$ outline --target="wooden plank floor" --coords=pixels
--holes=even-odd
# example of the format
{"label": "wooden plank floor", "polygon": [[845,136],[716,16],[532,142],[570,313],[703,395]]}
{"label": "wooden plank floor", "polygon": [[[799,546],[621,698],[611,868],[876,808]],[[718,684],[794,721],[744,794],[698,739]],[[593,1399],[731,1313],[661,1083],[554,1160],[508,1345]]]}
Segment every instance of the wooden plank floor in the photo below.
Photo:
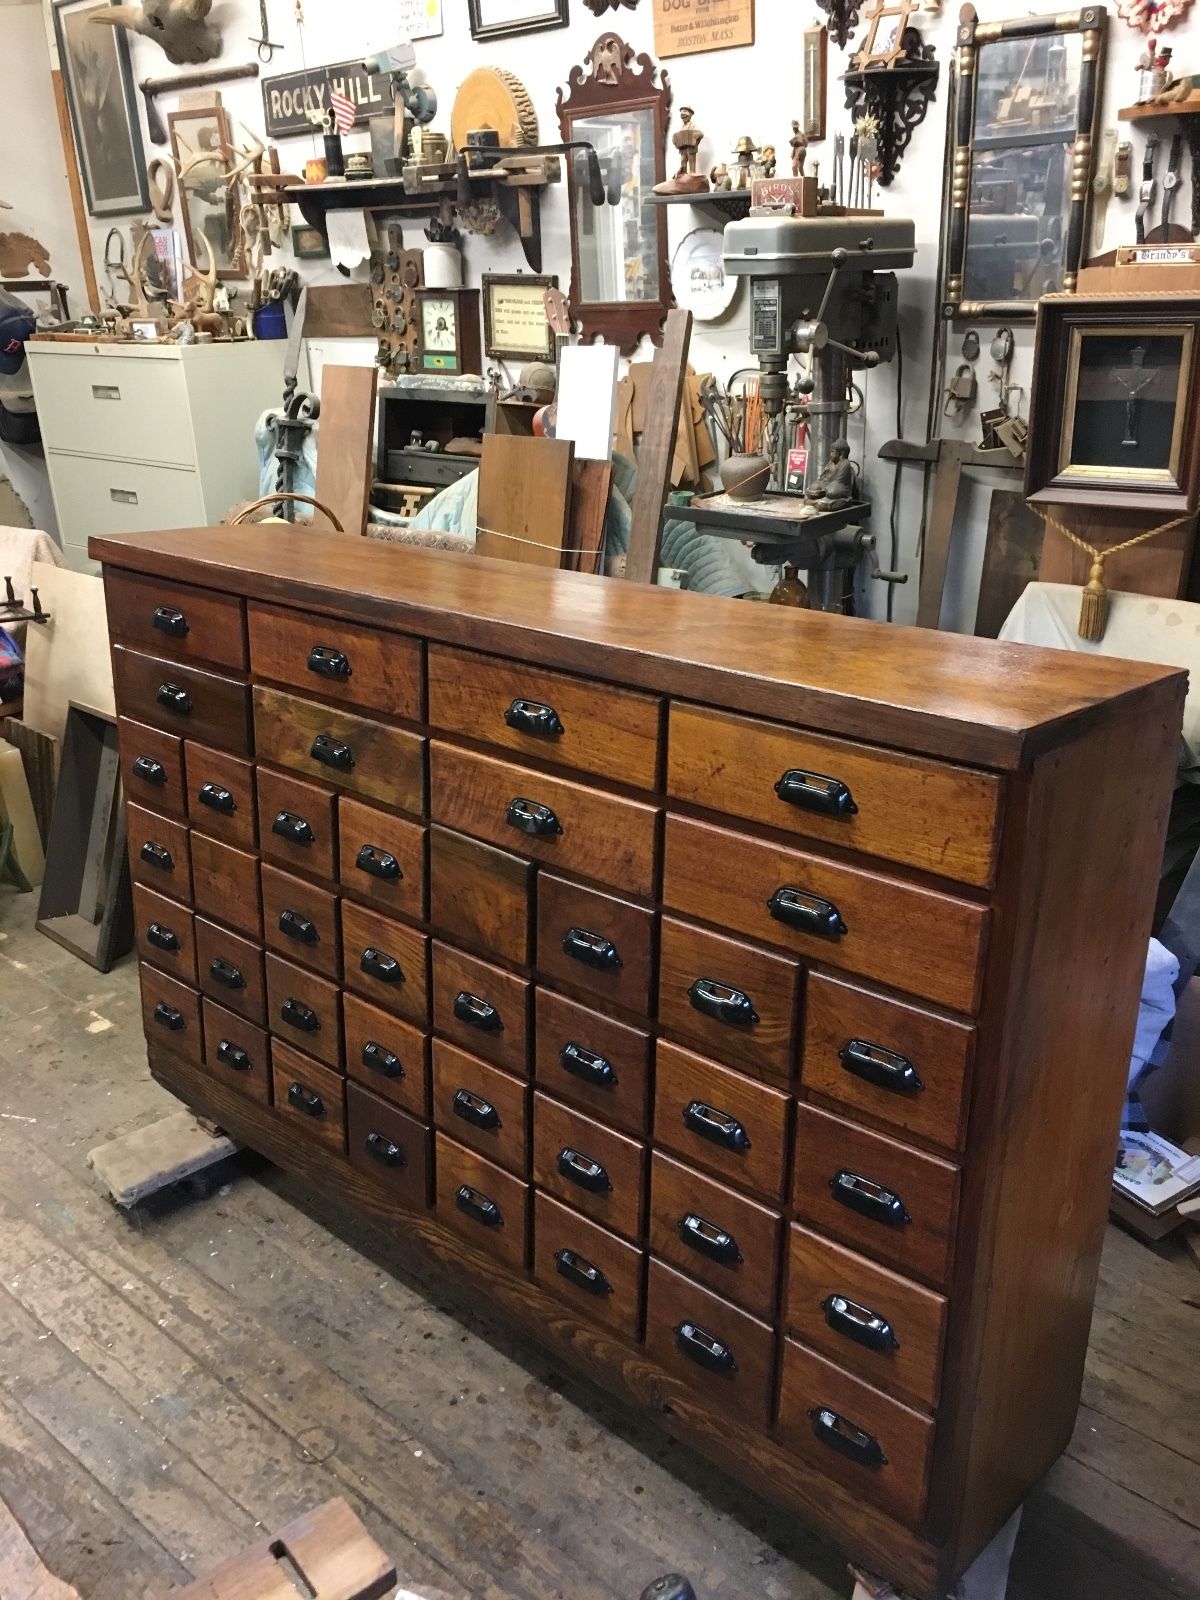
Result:
{"label": "wooden plank floor", "polygon": [[[406,1268],[401,1242],[380,1241],[266,1164],[244,1157],[220,1192],[203,1202],[174,1198],[123,1217],[97,1191],[84,1159],[92,1146],[177,1108],[147,1074],[132,964],[104,978],[34,932],[32,899],[0,890],[0,1491],[49,1569],[89,1600],[135,1600],[158,1595],[331,1494],[343,1494],[412,1582],[483,1600],[632,1600],[662,1570],[686,1571],[702,1600],[825,1600],[850,1594],[844,1565],[833,1551],[525,1343],[510,1339],[486,1312]],[[1029,1502],[1014,1569],[1013,1600],[1146,1600],[1200,1593],[1200,1273],[1176,1251],[1157,1253],[1110,1230],[1082,1412],[1071,1450]]]}

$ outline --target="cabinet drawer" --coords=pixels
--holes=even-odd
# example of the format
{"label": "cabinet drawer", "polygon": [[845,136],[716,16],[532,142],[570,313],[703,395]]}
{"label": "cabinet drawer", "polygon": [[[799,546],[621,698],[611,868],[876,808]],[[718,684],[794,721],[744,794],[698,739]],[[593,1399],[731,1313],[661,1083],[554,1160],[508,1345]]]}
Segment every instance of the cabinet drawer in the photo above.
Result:
{"label": "cabinet drawer", "polygon": [[563,984],[640,1015],[649,1014],[652,994],[655,914],[650,910],[615,896],[579,886],[542,871],[537,880],[537,962],[539,970]]}
{"label": "cabinet drawer", "polygon": [[346,1143],[345,1082],[339,1075],[281,1040],[272,1038],[271,1043],[273,1102],[276,1112],[289,1123],[299,1136],[323,1145],[339,1154],[345,1153]]}
{"label": "cabinet drawer", "polygon": [[787,1094],[661,1040],[657,1045],[654,1123],[655,1141],[703,1168],[779,1203],[783,1199],[791,1101]]}
{"label": "cabinet drawer", "polygon": [[656,787],[661,700],[657,698],[591,679],[580,679],[547,669],[430,644],[428,655],[430,725],[522,753],[647,789]]}
{"label": "cabinet drawer", "polygon": [[134,646],[153,656],[178,662],[200,661],[244,671],[247,666],[243,601],[237,597],[180,583],[172,579],[135,573],[108,566],[104,576],[106,604],[113,641]]}
{"label": "cabinet drawer", "polygon": [[204,1061],[212,1075],[260,1104],[269,1105],[271,1100],[271,1071],[267,1032],[206,997],[202,1001],[204,1029]]}
{"label": "cabinet drawer", "polygon": [[777,1295],[781,1215],[719,1182],[656,1151],[652,1155],[650,1204],[649,1245],[654,1254],[763,1320],[773,1321]]}
{"label": "cabinet drawer", "polygon": [[782,1441],[831,1478],[848,1486],[866,1501],[892,1513],[911,1526],[919,1526],[924,1513],[934,1432],[934,1421],[891,1398],[792,1341],[785,1338],[777,1432]]}
{"label": "cabinet drawer", "polygon": [[994,871],[1001,783],[992,775],[707,708],[672,702],[669,713],[667,792],[676,799],[976,885],[991,884]]}
{"label": "cabinet drawer", "polygon": [[245,683],[198,666],[159,658],[116,644],[112,656],[117,704],[131,717],[176,735],[248,756],[251,750],[249,687]]}
{"label": "cabinet drawer", "polygon": [[662,920],[658,999],[658,1019],[665,1030],[747,1073],[785,1083],[792,1078],[800,970],[797,961],[665,916]]}
{"label": "cabinet drawer", "polygon": [[488,1059],[524,1078],[529,1074],[528,1019],[531,983],[435,940],[433,947],[433,1022],[436,1030],[467,1050]]}
{"label": "cabinet drawer", "polygon": [[346,1086],[348,1153],[351,1164],[384,1188],[397,1203],[412,1209],[428,1209],[430,1199],[431,1133],[427,1126],[349,1081]]}
{"label": "cabinet drawer", "polygon": [[257,944],[203,917],[197,917],[195,925],[199,987],[221,1005],[259,1025],[266,1025],[267,1001],[263,952]]}
{"label": "cabinet drawer", "polygon": [[567,871],[641,895],[653,894],[655,874],[655,842],[659,812],[657,808],[518,765],[435,743],[431,744],[431,815],[435,821]]}
{"label": "cabinet drawer", "polygon": [[143,883],[154,892],[164,892],[174,899],[191,901],[192,893],[190,838],[187,828],[180,823],[133,804],[126,804],[127,844],[131,876],[134,883]]}
{"label": "cabinet drawer", "polygon": [[530,964],[535,866],[525,858],[435,825],[430,831],[430,919],[437,931],[518,966]]}
{"label": "cabinet drawer", "polygon": [[425,739],[418,734],[289,694],[256,686],[254,690],[254,715],[259,757],[341,789],[362,794],[418,816],[423,814],[425,794]]}
{"label": "cabinet drawer", "polygon": [[554,1101],[539,1091],[534,1098],[533,1131],[533,1172],[535,1182],[567,1204],[629,1239],[641,1240],[645,1211],[646,1150],[644,1144]]}
{"label": "cabinet drawer", "polygon": [[988,912],[982,906],[916,885],[686,818],[671,816],[667,820],[663,899],[670,908],[787,949],[812,960],[829,961],[961,1011],[971,1011],[977,1003]]}
{"label": "cabinet drawer", "polygon": [[340,942],[337,901],[334,895],[264,862],[261,869],[264,939],[266,946],[336,981],[340,973]]}
{"label": "cabinet drawer", "polygon": [[233,846],[253,851],[257,838],[253,764],[248,760],[190,742],[185,746],[188,816],[193,828]]}
{"label": "cabinet drawer", "polygon": [[473,1151],[438,1133],[435,1138],[436,1205],[439,1218],[479,1250],[494,1256],[516,1270],[523,1270],[527,1262],[527,1244],[530,1186]]}
{"label": "cabinet drawer", "polygon": [[191,910],[153,891],[140,882],[133,885],[132,894],[136,940],[139,959],[156,966],[186,985],[196,986],[196,955],[193,916]]}
{"label": "cabinet drawer", "polygon": [[644,1137],[648,1130],[651,1035],[539,986],[535,995],[535,1075],[539,1086],[591,1113],[600,1120]]}
{"label": "cabinet drawer", "polygon": [[348,1076],[362,1084],[376,1095],[421,1118],[429,1118],[429,1046],[426,1034],[395,1016],[347,992],[342,997],[346,1071]]}
{"label": "cabinet drawer", "polygon": [[965,1134],[968,1077],[974,1046],[975,1028],[815,971],[807,979],[801,1085],[806,1090],[951,1149],[961,1147]]}
{"label": "cabinet drawer", "polygon": [[798,1107],[793,1202],[795,1212],[833,1236],[864,1250],[871,1256],[940,1285],[948,1280],[954,1239],[959,1181],[958,1167],[808,1105]]}
{"label": "cabinet drawer", "polygon": [[330,982],[289,963],[274,953],[268,953],[265,958],[270,1028],[272,1032],[307,1052],[332,1069],[341,1070],[341,1027],[337,988]]}
{"label": "cabinet drawer", "polygon": [[46,447],[140,460],[190,464],[195,454],[182,360],[142,359],[134,355],[97,354],[81,346],[77,355],[35,356],[36,391],[40,415],[44,415],[43,436]]}
{"label": "cabinet drawer", "polygon": [[538,1190],[534,1194],[534,1276],[545,1288],[566,1301],[581,1320],[604,1323],[634,1343],[640,1339],[642,1328],[642,1251]]}
{"label": "cabinet drawer", "polygon": [[789,1260],[786,1295],[786,1330],[813,1349],[886,1392],[932,1411],[938,1398],[946,1316],[946,1299],[794,1223],[789,1230]]}
{"label": "cabinet drawer", "polygon": [[327,788],[260,767],[256,774],[259,815],[261,819],[261,850],[264,857],[296,872],[325,881],[332,881],[336,874],[335,849],[336,844],[335,795]]}
{"label": "cabinet drawer", "polygon": [[529,1176],[528,1124],[531,1089],[525,1082],[437,1038],[432,1043],[433,1120],[436,1126],[463,1144],[471,1147],[525,1179]]}
{"label": "cabinet drawer", "polygon": [[230,846],[193,831],[191,835],[191,853],[195,909],[225,922],[257,940],[261,940],[261,914],[258,858],[253,854]]}
{"label": "cabinet drawer", "polygon": [[773,1386],[774,1335],[770,1327],[652,1257],[649,1268],[645,1343],[648,1357],[703,1397],[703,1403],[730,1414],[745,1424],[762,1427],[769,1421]]}
{"label": "cabinet drawer", "polygon": [[333,703],[357,704],[385,715],[418,720],[422,713],[420,642],[411,637],[337,620],[250,602],[248,611],[250,657],[254,675],[300,688]]}
{"label": "cabinet drawer", "polygon": [[337,815],[339,841],[338,860],[339,880],[343,888],[382,911],[419,921],[425,919],[426,848],[424,827],[343,795],[338,802]]}
{"label": "cabinet drawer", "polygon": [[412,928],[345,900],[340,901],[343,960],[346,985],[424,1029],[428,1024],[429,958],[430,937]]}
{"label": "cabinet drawer", "polygon": [[175,979],[144,964],[139,969],[143,1023],[147,1038],[173,1053],[199,1065],[202,1060],[200,997],[194,990]]}
{"label": "cabinet drawer", "polygon": [[187,803],[184,769],[183,743],[180,738],[122,716],[118,718],[118,726],[122,781],[127,799],[142,804],[159,813],[180,821],[186,821]]}

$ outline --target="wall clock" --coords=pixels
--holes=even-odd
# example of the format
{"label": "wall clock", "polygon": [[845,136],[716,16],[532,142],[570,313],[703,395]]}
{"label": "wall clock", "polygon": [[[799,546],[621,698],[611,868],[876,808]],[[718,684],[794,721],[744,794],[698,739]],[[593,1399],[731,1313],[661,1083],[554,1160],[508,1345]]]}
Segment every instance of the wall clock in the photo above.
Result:
{"label": "wall clock", "polygon": [[419,368],[421,372],[454,375],[482,373],[479,290],[475,289],[440,289],[427,288],[415,290]]}

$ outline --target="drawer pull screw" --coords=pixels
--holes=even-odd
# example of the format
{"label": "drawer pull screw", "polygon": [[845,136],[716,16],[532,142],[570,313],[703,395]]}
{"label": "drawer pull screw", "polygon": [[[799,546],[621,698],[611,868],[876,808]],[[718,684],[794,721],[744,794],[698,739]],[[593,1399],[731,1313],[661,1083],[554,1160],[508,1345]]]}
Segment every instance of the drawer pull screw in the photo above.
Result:
{"label": "drawer pull screw", "polygon": [[819,1407],[808,1411],[813,1433],[819,1441],[840,1454],[861,1465],[876,1469],[887,1465],[887,1458],[875,1438],[830,1409]]}
{"label": "drawer pull screw", "polygon": [[499,1012],[491,1003],[467,991],[460,991],[453,1000],[452,1010],[455,1018],[472,1027],[484,1032],[503,1031],[503,1023]]}
{"label": "drawer pull screw", "polygon": [[573,1042],[569,1042],[561,1050],[559,1056],[560,1064],[566,1072],[586,1083],[596,1087],[612,1089],[617,1087],[618,1077],[610,1061],[601,1055],[592,1052]]}
{"label": "drawer pull screw", "polygon": [[199,788],[198,797],[201,803],[213,810],[226,815],[234,814],[237,808],[234,796],[227,788],[213,782],[206,782]]}
{"label": "drawer pull screw", "polygon": [[699,1253],[722,1265],[733,1266],[741,1264],[744,1258],[733,1236],[695,1213],[688,1213],[681,1218],[678,1224],[678,1230],[681,1241]]}
{"label": "drawer pull screw", "polygon": [[398,881],[404,878],[404,874],[396,857],[380,847],[369,844],[363,844],[357,853],[356,865],[359,870],[383,880]]}
{"label": "drawer pull screw", "polygon": [[846,1071],[875,1086],[894,1093],[915,1094],[924,1090],[924,1083],[910,1060],[881,1046],[857,1039],[851,1039],[837,1053]]}
{"label": "drawer pull screw", "polygon": [[178,951],[180,947],[178,937],[172,930],[157,922],[150,922],[146,932],[147,941],[162,951],[171,952]]}
{"label": "drawer pull screw", "polygon": [[289,1104],[302,1113],[313,1118],[323,1118],[326,1112],[325,1104],[320,1095],[295,1080],[289,1087],[287,1095]]}
{"label": "drawer pull screw", "polygon": [[858,808],[847,785],[840,780],[801,769],[788,769],[775,784],[773,789],[781,801],[805,810],[829,816],[848,816],[857,814]]}
{"label": "drawer pull screw", "polygon": [[250,1056],[246,1050],[230,1041],[222,1039],[216,1050],[217,1059],[225,1065],[236,1071],[249,1071],[252,1065]]}
{"label": "drawer pull screw", "polygon": [[181,638],[188,634],[189,628],[185,613],[179,609],[166,606],[157,606],[152,615],[152,627],[172,637]]}
{"label": "drawer pull screw", "polygon": [[403,1066],[398,1056],[375,1041],[367,1041],[363,1046],[361,1052],[361,1060],[366,1067],[384,1077],[391,1079],[403,1078],[405,1074]]}
{"label": "drawer pull screw", "polygon": [[280,810],[272,822],[272,833],[290,843],[301,845],[311,845],[315,839],[314,831],[308,821],[301,816],[286,810]]}
{"label": "drawer pull screw", "polygon": [[329,680],[342,681],[348,680],[352,675],[352,668],[346,655],[335,648],[322,645],[314,645],[310,650],[307,660],[308,670]]}
{"label": "drawer pull screw", "polygon": [[678,1324],[675,1330],[676,1344],[682,1354],[706,1369],[718,1374],[727,1375],[737,1371],[737,1364],[729,1347],[698,1325],[685,1320]]}
{"label": "drawer pull screw", "polygon": [[742,1124],[735,1118],[698,1100],[692,1100],[684,1110],[683,1119],[686,1126],[692,1131],[711,1142],[721,1145],[739,1154],[749,1150],[751,1143]]}
{"label": "drawer pull screw", "polygon": [[487,1227],[501,1226],[503,1221],[500,1210],[494,1201],[465,1183],[456,1190],[455,1202],[458,1209],[476,1221]]}
{"label": "drawer pull screw", "polygon": [[760,1017],[747,994],[739,989],[708,978],[697,978],[688,989],[689,1002],[696,1011],[726,1025],[737,1027],[751,1027],[759,1023]]}
{"label": "drawer pull screw", "polygon": [[572,1250],[564,1248],[555,1252],[556,1271],[570,1283],[597,1297],[612,1294],[613,1286],[601,1270]]}
{"label": "drawer pull screw", "polygon": [[538,737],[557,739],[564,734],[565,728],[554,708],[543,703],[516,697],[504,712],[504,720],[509,727],[517,731]]}
{"label": "drawer pull screw", "polygon": [[560,1150],[557,1159],[559,1173],[589,1192],[602,1193],[611,1192],[613,1187],[610,1177],[602,1165],[571,1147]]}
{"label": "drawer pull screw", "polygon": [[615,944],[603,936],[578,927],[571,927],[562,939],[562,949],[567,956],[599,971],[611,971],[621,968],[623,964]]}
{"label": "drawer pull screw", "polygon": [[901,1348],[890,1323],[867,1308],[838,1293],[827,1295],[821,1304],[826,1323],[834,1331],[872,1351],[879,1353],[888,1353]]}
{"label": "drawer pull screw", "polygon": [[401,1147],[378,1131],[369,1131],[365,1140],[365,1149],[374,1159],[390,1169],[398,1169],[406,1165],[406,1158]]}
{"label": "drawer pull screw", "polygon": [[496,1130],[502,1126],[501,1119],[495,1107],[488,1101],[461,1087],[454,1096],[453,1105],[454,1114],[471,1125],[486,1131]]}
{"label": "drawer pull screw", "polygon": [[901,1228],[910,1223],[912,1219],[900,1197],[893,1191],[848,1169],[841,1169],[828,1180],[834,1200],[870,1219],[892,1228]]}
{"label": "drawer pull screw", "polygon": [[505,819],[507,825],[531,837],[546,838],[563,834],[563,828],[554,812],[544,805],[521,798],[514,798],[507,807]]}
{"label": "drawer pull screw", "polygon": [[825,939],[836,940],[849,931],[837,908],[832,902],[802,890],[790,887],[779,887],[767,903],[768,912],[773,919],[802,932]]}

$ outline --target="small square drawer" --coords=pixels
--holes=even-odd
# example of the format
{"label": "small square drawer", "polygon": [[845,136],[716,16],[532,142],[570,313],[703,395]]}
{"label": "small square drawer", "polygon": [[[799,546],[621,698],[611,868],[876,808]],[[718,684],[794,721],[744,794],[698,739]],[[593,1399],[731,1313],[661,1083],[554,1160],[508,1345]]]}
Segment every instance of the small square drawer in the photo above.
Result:
{"label": "small square drawer", "polygon": [[253,764],[246,759],[188,741],[185,750],[189,820],[193,828],[236,847],[253,851],[257,842]]}
{"label": "small square drawer", "polygon": [[413,928],[343,899],[340,904],[345,984],[423,1029],[428,1022],[428,993],[429,937]]}
{"label": "small square drawer", "polygon": [[537,964],[540,972],[575,990],[581,990],[601,1000],[642,1016],[650,1014],[654,955],[655,914],[652,910],[598,890],[584,888],[543,871],[539,874],[537,889]]}
{"label": "small square drawer", "polygon": [[132,881],[179,900],[192,901],[191,851],[188,830],[183,824],[131,803],[126,806],[128,854]]}
{"label": "small square drawer", "polygon": [[264,936],[266,946],[336,981],[340,971],[340,938],[336,896],[305,880],[264,863],[261,872]]}
{"label": "small square drawer", "polygon": [[659,976],[658,1014],[665,1031],[756,1077],[787,1083],[792,1077],[800,971],[797,961],[666,916],[662,921],[662,951]]}
{"label": "small square drawer", "polygon": [[532,986],[529,982],[435,940],[433,947],[433,1020],[435,1029],[452,1041],[524,1078],[529,1074],[528,1012]]}
{"label": "small square drawer", "polygon": [[336,874],[336,853],[335,797],[330,789],[259,767],[256,776],[262,855],[266,858],[290,870],[325,881],[332,881]]}
{"label": "small square drawer", "polygon": [[426,843],[424,827],[343,794],[338,803],[338,877],[343,889],[386,913],[421,921],[426,914]]}
{"label": "small square drawer", "polygon": [[247,665],[244,604],[239,597],[178,582],[174,580],[110,568],[104,574],[107,610],[114,639],[181,661],[200,659],[244,671]]}
{"label": "small square drawer", "polygon": [[196,666],[186,665],[115,645],[112,652],[116,702],[130,717],[172,734],[243,755],[251,754],[250,691],[245,682]]}
{"label": "small square drawer", "polygon": [[773,1323],[777,1293],[782,1222],[780,1214],[733,1190],[726,1185],[656,1151],[652,1155],[649,1234],[649,1245],[655,1255],[762,1319]]}
{"label": "small square drawer", "polygon": [[538,1190],[534,1194],[534,1276],[545,1288],[567,1302],[581,1320],[604,1323],[632,1342],[640,1340],[643,1314],[642,1271],[644,1252]]}
{"label": "small square drawer", "polygon": [[206,997],[202,1001],[204,1028],[204,1062],[214,1077],[260,1104],[269,1105],[271,1098],[271,1071],[267,1032]]}
{"label": "small square drawer", "polygon": [[425,738],[416,733],[347,712],[342,709],[259,686],[254,688],[254,721],[259,758],[293,770],[306,777],[392,805],[415,816],[423,816],[425,797]]}
{"label": "small square drawer", "polygon": [[337,987],[330,982],[287,962],[273,953],[267,953],[266,961],[269,1025],[272,1032],[315,1057],[331,1069],[340,1070],[342,1061],[340,1012]]}
{"label": "small square drawer", "polygon": [[657,1049],[654,1124],[654,1141],[700,1167],[755,1192],[778,1205],[784,1194],[791,1101],[785,1093],[660,1040]]}
{"label": "small square drawer", "polygon": [[866,1502],[890,1512],[912,1527],[919,1526],[924,1514],[934,1433],[934,1421],[882,1393],[791,1340],[785,1338],[777,1432],[782,1442],[831,1478],[846,1485]]}
{"label": "small square drawer", "polygon": [[276,1111],[303,1137],[319,1143],[339,1154],[344,1153],[346,1146],[345,1082],[340,1075],[277,1038],[272,1038],[271,1043],[273,1102]]}
{"label": "small square drawer", "polygon": [[348,1151],[350,1163],[385,1189],[395,1202],[412,1209],[428,1209],[430,1202],[432,1136],[428,1126],[352,1082],[346,1084]]}
{"label": "small square drawer", "polygon": [[535,1074],[539,1087],[585,1110],[602,1122],[643,1137],[649,1132],[650,1034],[540,986],[535,990]]}
{"label": "small square drawer", "polygon": [[530,1186],[476,1153],[439,1133],[435,1137],[436,1203],[438,1218],[476,1248],[499,1259],[515,1270],[526,1267]]}
{"label": "small square drawer", "polygon": [[221,1005],[259,1025],[266,1025],[267,1007],[263,952],[257,943],[205,918],[197,917],[195,925],[199,987]]}
{"label": "small square drawer", "polygon": [[200,997],[194,990],[175,979],[148,966],[139,966],[144,1031],[149,1041],[199,1065],[202,1059]]}
{"label": "small square drawer", "polygon": [[432,1043],[433,1121],[438,1128],[524,1178],[529,1176],[529,1147],[528,1130],[531,1089],[528,1083],[437,1038]]}
{"label": "small square drawer", "polygon": [[428,1119],[430,1108],[429,1081],[429,1042],[427,1034],[387,1012],[346,991],[342,996],[346,1071],[350,1078],[362,1084],[377,1096],[420,1118]]}
{"label": "small square drawer", "polygon": [[532,913],[535,866],[525,858],[435,825],[430,831],[430,920],[439,932],[518,966],[527,966],[531,959]]}
{"label": "small square drawer", "polygon": [[250,657],[255,676],[294,686],[332,702],[363,705],[376,712],[401,718],[420,719],[422,704],[421,644],[413,637],[370,627],[251,602],[248,608]]}
{"label": "small square drawer", "polygon": [[567,1204],[629,1239],[640,1240],[644,1224],[647,1154],[644,1144],[554,1101],[538,1091],[534,1098],[533,1131],[533,1175],[537,1184]]}
{"label": "small square drawer", "polygon": [[645,1344],[648,1357],[714,1407],[744,1423],[762,1427],[768,1422],[771,1409],[775,1339],[770,1327],[652,1257],[649,1268]]}
{"label": "small square drawer", "polygon": [[219,919],[257,940],[261,939],[262,932],[258,857],[252,853],[224,844],[194,830],[191,835],[191,852],[194,902],[197,911]]}
{"label": "small square drawer", "polygon": [[139,959],[157,967],[185,984],[196,986],[196,958],[193,914],[189,909],[137,883],[132,890],[136,940]]}
{"label": "small square drawer", "polygon": [[183,743],[180,738],[122,716],[118,718],[118,730],[122,780],[126,799],[181,822],[186,820],[187,802],[184,775]]}

